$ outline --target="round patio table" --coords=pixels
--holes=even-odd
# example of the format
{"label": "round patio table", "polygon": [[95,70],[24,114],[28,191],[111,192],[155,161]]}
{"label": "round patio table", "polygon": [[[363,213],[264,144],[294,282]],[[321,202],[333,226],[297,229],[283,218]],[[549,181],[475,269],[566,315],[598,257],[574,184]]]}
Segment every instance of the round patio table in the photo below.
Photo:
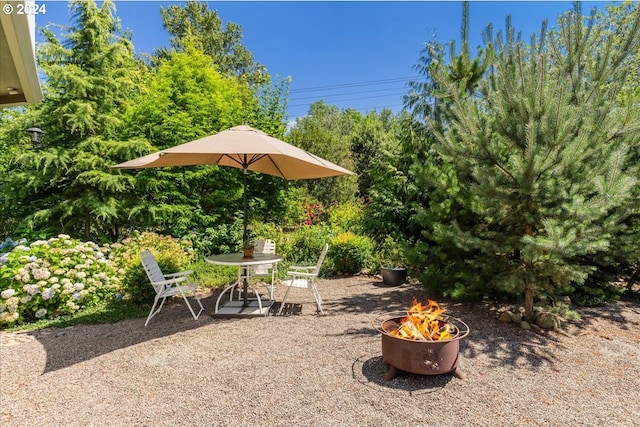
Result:
{"label": "round patio table", "polygon": [[[224,289],[217,299],[215,308],[214,315],[219,316],[232,317],[257,316],[266,316],[274,302],[273,300],[263,300],[255,288],[249,284],[251,277],[252,267],[265,264],[276,264],[282,260],[281,255],[257,253],[246,259],[241,252],[232,254],[223,254],[213,255],[206,258],[207,262],[217,265],[222,265],[237,266],[240,270],[238,280]],[[233,293],[237,286],[242,283],[243,295],[242,301],[233,301]],[[229,302],[222,307],[219,306],[221,299],[229,291]],[[248,290],[251,287],[257,298],[248,298]]]}

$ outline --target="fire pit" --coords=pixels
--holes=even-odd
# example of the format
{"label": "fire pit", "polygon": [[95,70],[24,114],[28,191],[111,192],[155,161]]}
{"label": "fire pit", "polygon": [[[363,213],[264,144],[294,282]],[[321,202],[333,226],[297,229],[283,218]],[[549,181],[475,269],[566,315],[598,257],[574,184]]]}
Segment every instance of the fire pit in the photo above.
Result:
{"label": "fire pit", "polygon": [[426,306],[414,301],[414,305],[405,313],[392,313],[390,318],[385,319],[375,318],[373,327],[381,333],[382,341],[382,357],[390,366],[385,379],[390,380],[394,378],[402,371],[424,375],[437,375],[451,373],[458,378],[464,379],[464,375],[458,367],[459,341],[469,335],[469,327],[460,320],[443,314],[445,310],[440,308],[436,301],[429,300]]}

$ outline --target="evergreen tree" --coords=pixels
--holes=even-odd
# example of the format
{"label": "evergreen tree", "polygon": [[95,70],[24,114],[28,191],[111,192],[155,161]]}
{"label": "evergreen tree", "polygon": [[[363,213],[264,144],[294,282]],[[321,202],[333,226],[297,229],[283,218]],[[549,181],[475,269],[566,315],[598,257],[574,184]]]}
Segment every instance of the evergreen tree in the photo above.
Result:
{"label": "evergreen tree", "polygon": [[[469,225],[477,223],[476,214],[467,207],[471,196],[463,184],[469,179],[470,171],[456,168],[453,159],[442,155],[437,148],[437,140],[425,123],[441,131],[446,128],[452,117],[452,101],[448,94],[451,89],[461,98],[481,96],[479,85],[488,66],[487,57],[481,49],[473,59],[469,50],[468,35],[469,3],[464,1],[462,11],[461,40],[459,52],[454,41],[449,42],[447,57],[447,46],[431,41],[426,44],[415,68],[425,79],[410,82],[410,92],[405,97],[405,106],[411,113],[411,120],[405,118],[397,135],[398,144],[388,155],[387,165],[376,168],[375,196],[370,217],[387,216],[387,221],[395,221],[394,228],[401,224],[400,232],[408,244],[405,252],[408,262],[430,290],[438,294],[459,299],[477,297],[486,292],[486,284],[482,277],[494,266],[483,266],[480,271],[466,261],[475,256],[473,249],[457,247],[449,235],[454,221],[460,224]],[[433,77],[437,74],[446,75],[449,88]]]}
{"label": "evergreen tree", "polygon": [[37,124],[45,131],[43,150],[25,150],[13,158],[2,184],[8,191],[2,191],[4,204],[16,207],[13,213],[20,219],[19,233],[48,228],[52,232],[63,232],[87,239],[91,238],[116,240],[122,227],[127,225],[127,214],[125,207],[132,196],[133,179],[110,169],[112,165],[136,156],[149,149],[148,143],[141,139],[121,140],[118,135],[123,125],[121,116],[125,105],[135,92],[139,77],[139,67],[134,60],[129,36],[122,33],[115,15],[115,6],[108,0],[99,7],[92,1],[72,1],[69,5],[74,23],[60,41],[52,31],[47,29],[43,31],[46,43],[38,48],[39,65],[47,77],[44,86],[45,100],[30,109],[22,120],[32,121],[25,126]]}
{"label": "evergreen tree", "polygon": [[604,28],[598,25],[594,14],[585,22],[578,6],[560,18],[557,32],[547,39],[544,29],[528,46],[513,37],[513,29],[508,26],[506,39],[489,40],[486,53],[491,68],[480,85],[481,97],[461,97],[458,86],[442,68],[433,76],[446,90],[442,95],[450,100],[452,117],[444,131],[438,122],[429,121],[440,142],[439,152],[453,164],[459,175],[468,171],[468,181],[462,183],[470,193],[466,208],[477,214],[478,223],[459,225],[451,237],[460,248],[474,251],[474,258],[468,262],[480,270],[484,265],[498,266],[502,273],[486,279],[495,286],[512,293],[523,292],[525,297],[525,318],[533,318],[533,299],[535,295],[567,289],[573,283],[582,283],[596,267],[587,261],[608,251],[628,210],[633,187],[637,181],[630,173],[627,157],[628,143],[638,139],[637,111],[621,108],[616,99],[630,69],[624,66],[625,59],[638,48],[640,13],[633,17],[633,25],[618,29],[621,43],[615,47],[603,37]]}

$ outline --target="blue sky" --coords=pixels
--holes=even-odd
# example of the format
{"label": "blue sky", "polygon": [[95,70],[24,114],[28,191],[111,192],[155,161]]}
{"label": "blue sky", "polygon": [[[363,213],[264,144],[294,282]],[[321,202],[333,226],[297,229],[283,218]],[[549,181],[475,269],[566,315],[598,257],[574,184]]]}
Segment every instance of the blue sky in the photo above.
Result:
{"label": "blue sky", "polygon": [[[224,24],[229,21],[241,24],[243,31],[243,43],[253,54],[256,61],[266,66],[271,76],[292,77],[288,110],[290,119],[307,114],[309,104],[320,99],[342,108],[353,108],[363,112],[387,107],[397,112],[402,108],[402,96],[407,90],[407,81],[418,78],[414,66],[426,41],[433,40],[445,43],[453,39],[459,44],[462,3],[457,1],[419,1],[397,2],[384,1],[326,2],[304,1],[225,1],[211,1],[208,8],[217,11]],[[470,44],[473,49],[481,44],[481,34],[487,23],[493,23],[494,30],[504,28],[505,17],[511,14],[513,26],[527,39],[539,29],[543,19],[548,18],[550,25],[554,25],[558,15],[573,6],[571,1],[512,2],[508,1],[471,1],[470,6]],[[168,35],[161,25],[160,8],[185,2],[116,0],[117,15],[121,20],[122,28],[133,31],[133,40],[137,53],[152,52],[157,48],[168,45]],[[63,1],[46,1],[47,13],[36,17],[36,25],[43,26],[50,22],[63,25],[69,23],[67,3]],[[583,2],[583,12],[593,7],[604,9],[605,2]]]}

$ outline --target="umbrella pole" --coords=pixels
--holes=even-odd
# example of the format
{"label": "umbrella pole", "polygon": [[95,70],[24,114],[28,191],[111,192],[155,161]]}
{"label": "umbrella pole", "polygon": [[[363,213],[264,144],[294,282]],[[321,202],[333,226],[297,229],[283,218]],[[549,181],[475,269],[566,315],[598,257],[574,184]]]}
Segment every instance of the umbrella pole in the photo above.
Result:
{"label": "umbrella pole", "polygon": [[[248,206],[247,201],[247,171],[246,166],[243,170],[243,210],[244,208],[243,217],[243,247],[247,247],[246,246],[248,242],[247,223],[248,220],[247,217]],[[248,306],[248,281],[247,277],[249,269],[249,267],[244,267],[246,268],[243,280],[243,306],[246,307]],[[245,156],[245,164],[246,162],[246,154]]]}
{"label": "umbrella pole", "polygon": [[247,169],[243,167],[243,247],[245,247],[248,242],[248,234],[247,230],[248,226],[247,211],[248,211],[247,192]]}

